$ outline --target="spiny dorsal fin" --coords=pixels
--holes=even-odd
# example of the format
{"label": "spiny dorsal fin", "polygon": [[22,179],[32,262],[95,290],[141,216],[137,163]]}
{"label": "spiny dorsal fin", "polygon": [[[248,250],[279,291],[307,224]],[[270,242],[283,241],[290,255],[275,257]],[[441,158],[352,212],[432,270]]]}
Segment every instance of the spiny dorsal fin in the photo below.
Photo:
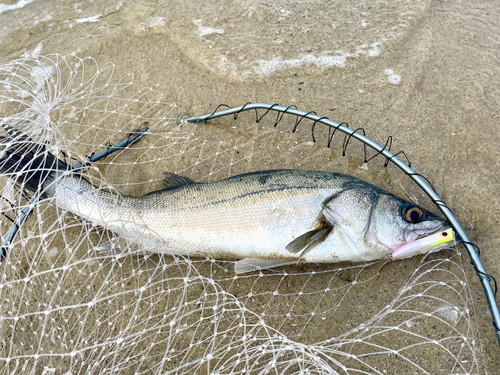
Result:
{"label": "spiny dorsal fin", "polygon": [[164,176],[163,185],[162,183],[163,189],[165,189],[172,188],[191,184],[195,184],[197,183],[187,177],[181,176],[174,173],[168,172],[163,172]]}
{"label": "spiny dorsal fin", "polygon": [[294,254],[304,249],[304,251],[301,255],[299,259],[303,257],[312,247],[315,243],[323,240],[331,230],[332,226],[324,228],[316,229],[308,232],[296,238],[285,247],[285,249]]}

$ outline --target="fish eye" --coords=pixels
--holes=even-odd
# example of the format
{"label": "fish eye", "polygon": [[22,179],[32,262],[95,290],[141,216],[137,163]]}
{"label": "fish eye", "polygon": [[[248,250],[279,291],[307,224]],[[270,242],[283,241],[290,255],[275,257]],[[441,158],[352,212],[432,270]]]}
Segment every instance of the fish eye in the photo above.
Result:
{"label": "fish eye", "polygon": [[412,204],[406,204],[408,205],[403,205],[401,208],[401,213],[404,220],[410,223],[416,223],[420,221],[424,218],[424,214],[422,210],[418,207]]}

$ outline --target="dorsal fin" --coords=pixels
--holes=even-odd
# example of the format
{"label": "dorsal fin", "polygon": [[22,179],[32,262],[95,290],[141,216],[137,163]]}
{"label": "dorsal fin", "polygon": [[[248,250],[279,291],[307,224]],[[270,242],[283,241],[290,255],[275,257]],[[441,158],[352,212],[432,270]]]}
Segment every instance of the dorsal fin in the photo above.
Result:
{"label": "dorsal fin", "polygon": [[168,172],[163,172],[164,176],[164,179],[162,185],[163,189],[173,188],[176,187],[193,184],[197,184],[194,181],[187,177],[178,175],[174,173]]}

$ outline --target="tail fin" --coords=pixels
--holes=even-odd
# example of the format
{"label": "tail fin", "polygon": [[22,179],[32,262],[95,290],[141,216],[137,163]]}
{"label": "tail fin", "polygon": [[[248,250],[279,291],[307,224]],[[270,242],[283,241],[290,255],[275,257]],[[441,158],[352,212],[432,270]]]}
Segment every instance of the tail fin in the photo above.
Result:
{"label": "tail fin", "polygon": [[60,160],[48,151],[44,145],[37,143],[27,136],[21,133],[15,129],[4,124],[1,126],[9,133],[9,137],[0,136],[0,174],[11,178],[23,189],[25,189],[32,193],[38,193],[40,198],[49,198],[51,195],[48,189],[56,176],[57,171],[66,171],[71,169],[69,165]]}

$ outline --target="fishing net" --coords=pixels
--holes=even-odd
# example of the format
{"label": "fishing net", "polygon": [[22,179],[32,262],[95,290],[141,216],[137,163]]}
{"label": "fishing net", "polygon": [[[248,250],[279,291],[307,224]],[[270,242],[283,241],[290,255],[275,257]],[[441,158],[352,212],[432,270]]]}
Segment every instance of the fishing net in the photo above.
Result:
{"label": "fishing net", "polygon": [[[8,248],[0,272],[0,374],[10,373],[237,374],[393,374],[474,374],[484,371],[477,345],[477,333],[464,256],[457,247],[423,257],[388,263],[358,264],[300,265],[238,275],[234,274],[234,261],[223,261],[206,257],[181,257],[144,252],[133,243],[114,238],[113,233],[42,201],[35,206]],[[182,111],[152,89],[135,84],[132,75],[114,78],[114,65],[99,66],[92,58],[54,55],[16,61],[0,67],[0,121],[19,130],[73,166],[100,152],[114,150],[112,146],[137,134],[137,128],[146,131],[141,139],[95,162],[88,163],[82,172],[96,187],[138,197],[162,187],[162,171],[174,172],[202,183],[256,170],[291,168],[335,171],[353,174],[425,206],[423,194],[398,172],[383,166],[383,160],[363,164],[362,147],[352,139],[346,157],[341,156],[343,138],[329,140],[327,129],[304,121],[292,132],[297,119],[285,117],[275,128],[273,120],[255,122],[252,116],[241,114],[238,120],[225,119],[197,125],[185,122],[178,114]],[[1,178],[2,240],[33,197],[19,190],[10,179]]]}

